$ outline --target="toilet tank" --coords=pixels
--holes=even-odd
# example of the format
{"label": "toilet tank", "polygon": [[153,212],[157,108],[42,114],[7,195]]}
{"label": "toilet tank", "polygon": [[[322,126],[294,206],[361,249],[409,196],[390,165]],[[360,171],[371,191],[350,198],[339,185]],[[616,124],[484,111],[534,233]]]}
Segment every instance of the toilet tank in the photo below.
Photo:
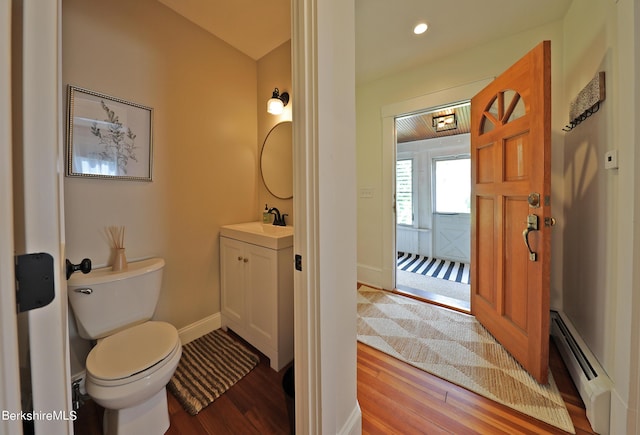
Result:
{"label": "toilet tank", "polygon": [[98,339],[112,334],[129,326],[150,320],[154,313],[159,297],[162,279],[162,274],[165,263],[162,258],[153,258],[142,261],[130,262],[126,270],[114,272],[110,267],[96,269],[87,274],[75,273],[71,276],[68,282],[68,297],[75,317],[79,335],[86,339]]}

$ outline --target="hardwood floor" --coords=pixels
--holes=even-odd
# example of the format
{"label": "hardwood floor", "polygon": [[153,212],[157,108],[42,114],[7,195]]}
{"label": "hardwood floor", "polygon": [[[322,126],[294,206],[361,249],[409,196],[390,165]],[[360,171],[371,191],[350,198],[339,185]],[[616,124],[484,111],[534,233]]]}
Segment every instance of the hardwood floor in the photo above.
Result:
{"label": "hardwood floor", "polygon": [[[363,434],[540,434],[561,434],[565,432],[443,380],[358,342],[358,399],[363,415]],[[552,371],[572,419],[578,435],[594,434],[587,421],[584,406],[553,343],[551,343],[551,363]]]}
{"label": "hardwood floor", "polygon": [[[555,434],[564,432],[420,370],[358,342],[357,349],[357,393],[363,419],[362,434]],[[269,367],[268,359],[261,354],[261,362],[257,367],[216,401],[195,416],[188,415],[170,392],[168,398],[171,425],[167,435],[223,434],[289,434],[288,419],[284,394],[281,383],[285,370],[276,372]],[[553,343],[551,343],[550,362],[553,375],[565,401],[578,435],[594,434],[587,421],[584,406]],[[90,401],[79,410],[79,417],[74,425],[76,434],[83,435],[101,434],[102,409]]]}
{"label": "hardwood floor", "polygon": [[[254,369],[219,398],[195,416],[188,414],[172,394],[167,392],[170,420],[170,427],[166,435],[219,435],[262,434],[285,435],[289,434],[289,423],[284,392],[282,386],[282,379],[288,366],[278,372],[271,369],[268,358],[245,342],[242,342],[260,356],[260,362]],[[74,424],[74,430],[77,435],[101,435],[102,417],[103,409],[90,400],[80,408],[78,418]],[[237,335],[235,339],[242,341]]]}

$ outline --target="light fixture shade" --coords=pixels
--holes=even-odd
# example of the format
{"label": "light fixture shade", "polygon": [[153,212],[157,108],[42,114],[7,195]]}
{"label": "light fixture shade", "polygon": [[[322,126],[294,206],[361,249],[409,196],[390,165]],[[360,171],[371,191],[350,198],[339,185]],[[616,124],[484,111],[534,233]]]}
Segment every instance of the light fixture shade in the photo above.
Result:
{"label": "light fixture shade", "polygon": [[278,98],[270,98],[267,103],[267,112],[271,114],[276,115],[282,114],[284,109],[284,105],[283,101]]}
{"label": "light fixture shade", "polygon": [[457,127],[457,121],[455,113],[451,113],[453,114],[449,114],[438,116],[434,116],[432,119],[432,125],[435,129],[436,132],[438,132],[456,129]]}
{"label": "light fixture shade", "polygon": [[286,91],[280,94],[278,88],[275,88],[273,92],[272,97],[268,100],[267,105],[267,112],[274,115],[278,115],[283,113],[284,107],[288,104],[289,100],[289,95]]}

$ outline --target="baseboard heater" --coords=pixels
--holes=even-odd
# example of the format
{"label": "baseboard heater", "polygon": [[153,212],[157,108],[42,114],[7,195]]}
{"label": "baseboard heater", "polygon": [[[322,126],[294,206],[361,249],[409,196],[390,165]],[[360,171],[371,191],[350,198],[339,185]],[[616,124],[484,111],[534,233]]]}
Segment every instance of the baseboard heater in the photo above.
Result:
{"label": "baseboard heater", "polygon": [[564,313],[551,310],[551,334],[569,371],[572,378],[586,407],[586,414],[593,430],[597,433],[604,435],[609,434],[611,393],[612,385],[611,381],[595,357],[590,351]]}

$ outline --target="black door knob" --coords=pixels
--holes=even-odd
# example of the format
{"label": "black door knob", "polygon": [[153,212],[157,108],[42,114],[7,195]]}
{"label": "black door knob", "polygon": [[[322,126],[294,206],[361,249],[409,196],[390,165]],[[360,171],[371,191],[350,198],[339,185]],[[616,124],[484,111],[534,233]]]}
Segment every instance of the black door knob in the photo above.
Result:
{"label": "black door knob", "polygon": [[78,264],[73,264],[66,258],[66,278],[68,281],[70,277],[75,271],[80,271],[84,274],[90,273],[92,266],[91,259],[85,258]]}

